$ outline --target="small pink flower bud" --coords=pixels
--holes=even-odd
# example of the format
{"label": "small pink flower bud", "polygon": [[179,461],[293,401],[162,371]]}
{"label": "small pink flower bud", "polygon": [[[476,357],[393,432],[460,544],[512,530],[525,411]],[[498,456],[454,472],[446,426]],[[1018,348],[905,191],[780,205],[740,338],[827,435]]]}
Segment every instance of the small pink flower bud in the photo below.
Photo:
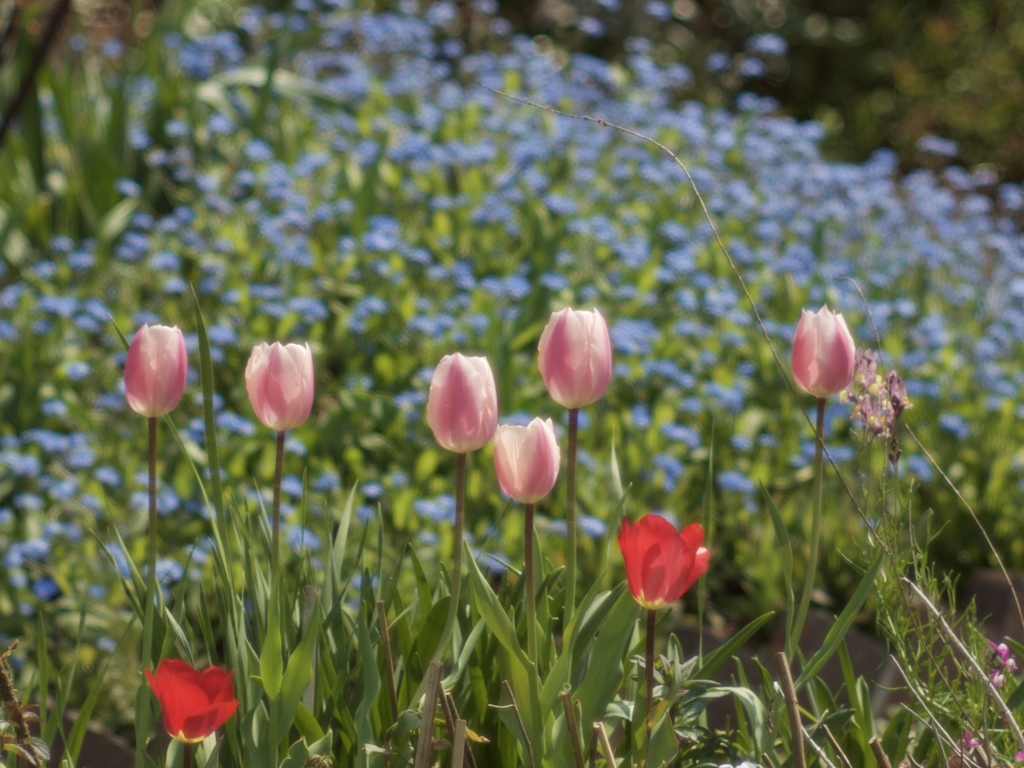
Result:
{"label": "small pink flower bud", "polygon": [[797,385],[806,392],[821,398],[840,392],[848,387],[853,377],[855,350],[854,341],[841,314],[831,312],[826,305],[817,312],[803,311],[795,333],[792,356],[792,369]]}
{"label": "small pink flower bud", "polygon": [[497,393],[491,369],[486,357],[467,357],[457,352],[442,358],[434,371],[428,396],[427,409],[427,420],[439,444],[446,449],[458,453],[465,453],[482,448],[489,442],[497,426]]}
{"label": "small pink flower bud", "polygon": [[498,427],[494,437],[494,457],[499,484],[506,495],[521,502],[529,504],[535,503],[550,492],[557,478],[560,464],[560,453],[552,421],[535,418],[526,426],[516,426],[502,425]]}
{"label": "small pink flower bud", "polygon": [[186,348],[182,333],[178,328],[159,325],[149,326],[144,324],[135,334],[129,347],[124,374],[126,398],[131,409],[146,417],[160,417],[174,409],[182,397],[186,382],[188,365]]}
{"label": "small pink flower bud", "polygon": [[307,343],[281,345],[278,341],[270,345],[262,343],[254,347],[245,370],[246,386],[249,398],[258,419],[267,427],[277,432],[289,430],[301,425],[310,415],[314,396],[314,371],[311,351]]}
{"label": "small pink flower bud", "polygon": [[604,395],[609,386],[612,370],[612,349],[606,321],[598,311],[575,311],[569,307],[552,314],[542,333],[539,344],[539,366],[541,374],[550,395],[557,403],[568,409],[576,409],[594,403]]}

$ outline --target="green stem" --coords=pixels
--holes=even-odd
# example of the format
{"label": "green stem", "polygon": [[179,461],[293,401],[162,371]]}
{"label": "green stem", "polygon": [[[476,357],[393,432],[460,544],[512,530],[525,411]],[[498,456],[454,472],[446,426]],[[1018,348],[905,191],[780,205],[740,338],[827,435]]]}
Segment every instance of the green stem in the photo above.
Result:
{"label": "green stem", "polygon": [[458,606],[460,597],[464,528],[464,516],[466,469],[467,454],[457,454],[456,500],[452,571],[451,569],[451,590],[449,610],[440,640],[433,656],[433,660],[439,662],[443,661],[454,627],[458,612]]}
{"label": "green stem", "polygon": [[[455,525],[453,549],[453,566],[451,572],[451,591],[449,609],[443,630],[431,660],[440,664],[443,660],[453,631],[458,612],[461,587],[462,555],[463,546],[466,466],[467,454],[459,453],[457,459]],[[411,700],[412,707],[427,693],[427,676],[424,676]],[[426,703],[421,711],[426,711]]]}
{"label": "green stem", "polygon": [[157,521],[156,461],[157,435],[157,417],[148,417],[148,451],[149,533],[149,550],[148,555],[149,561],[150,583],[154,588],[150,600],[156,595],[155,589],[157,581],[156,570],[157,555],[159,544]]}
{"label": "green stem", "polygon": [[653,710],[654,702],[653,698],[654,680],[654,648],[656,617],[656,610],[648,608],[647,613],[646,644],[645,671],[646,685],[647,723],[647,740],[649,745],[653,721]]}
{"label": "green stem", "polygon": [[812,515],[809,553],[803,589],[797,615],[789,637],[787,656],[793,658],[793,653],[798,645],[807,614],[816,573],[821,527],[823,496],[823,477],[824,469],[823,454],[824,436],[825,398],[819,398],[817,404],[815,459],[814,505]]}
{"label": "green stem", "polygon": [[184,747],[183,768],[191,768],[192,760],[192,744],[188,743],[184,743]]}
{"label": "green stem", "polygon": [[534,576],[533,549],[534,504],[528,502],[525,506],[525,533],[524,574],[525,578],[524,593],[527,627],[528,656],[535,665],[539,665],[538,654],[536,624],[536,597]]}
{"label": "green stem", "polygon": [[276,574],[279,568],[280,556],[280,512],[281,490],[285,436],[285,431],[277,431],[276,436],[275,476],[273,490],[272,527],[272,573]]}
{"label": "green stem", "polygon": [[569,630],[575,607],[577,542],[576,529],[576,471],[578,423],[579,409],[569,409],[568,455],[566,477],[567,496],[566,511],[567,544],[566,559],[566,578],[563,626],[563,634]]}

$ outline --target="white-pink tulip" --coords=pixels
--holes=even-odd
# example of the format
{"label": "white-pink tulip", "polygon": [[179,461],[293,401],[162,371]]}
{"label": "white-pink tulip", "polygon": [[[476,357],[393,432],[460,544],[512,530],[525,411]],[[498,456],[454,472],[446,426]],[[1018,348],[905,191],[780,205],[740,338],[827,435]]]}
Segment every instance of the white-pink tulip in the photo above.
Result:
{"label": "white-pink tulip", "polygon": [[310,415],[314,396],[314,371],[311,351],[308,344],[293,344],[281,345],[278,341],[270,345],[262,343],[254,347],[245,370],[246,386],[250,401],[257,417],[264,425],[277,432],[289,430],[302,424]]}
{"label": "white-pink tulip", "polygon": [[168,413],[176,407],[184,391],[187,375],[187,354],[183,334],[178,328],[159,325],[149,326],[144,324],[135,334],[129,347],[124,374],[126,398],[131,409],[146,417],[159,417]]}
{"label": "white-pink tulip", "polygon": [[560,452],[551,419],[534,418],[527,426],[516,426],[502,425],[498,427],[494,437],[494,455],[496,470],[500,486],[506,495],[523,503],[534,504],[551,491],[557,478],[560,464]]}
{"label": "white-pink tulip", "polygon": [[610,382],[612,370],[612,352],[609,332],[603,316],[597,311],[575,311],[569,307],[552,314],[540,337],[538,362],[541,374],[550,395],[558,403],[567,409],[577,409],[595,402],[605,394]]}
{"label": "white-pink tulip", "polygon": [[826,305],[817,312],[803,310],[795,332],[791,364],[795,380],[799,387],[810,394],[823,398],[846,389],[852,380],[854,369],[855,346],[854,341],[841,314],[832,312]]}
{"label": "white-pink tulip", "polygon": [[456,453],[465,453],[482,448],[488,443],[496,430],[498,409],[496,388],[490,365],[485,357],[468,357],[457,352],[443,357],[434,370],[427,401],[427,420],[439,445]]}

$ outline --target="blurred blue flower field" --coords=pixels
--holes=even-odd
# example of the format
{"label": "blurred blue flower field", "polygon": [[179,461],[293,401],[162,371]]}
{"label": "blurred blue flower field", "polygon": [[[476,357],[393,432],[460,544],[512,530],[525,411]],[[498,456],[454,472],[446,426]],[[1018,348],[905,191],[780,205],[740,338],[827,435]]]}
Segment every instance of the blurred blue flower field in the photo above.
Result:
{"label": "blurred blue flower field", "polygon": [[[880,368],[899,370],[912,400],[898,473],[912,484],[913,524],[937,567],[957,575],[991,564],[986,542],[941,473],[970,501],[1008,567],[1024,567],[1018,517],[1024,490],[1024,236],[1020,233],[1024,188],[958,167],[901,174],[893,154],[880,150],[860,166],[823,159],[823,127],[778,116],[773,101],[746,94],[730,112],[678,98],[695,73],[656,61],[643,39],[633,39],[626,64],[614,64],[514,35],[491,2],[407,2],[380,12],[342,0],[297,0],[287,13],[245,6],[172,8],[142,40],[71,38],[38,82],[36,112],[25,111],[0,158],[0,548],[0,639],[43,630],[56,655],[93,669],[122,642],[130,614],[119,584],[127,571],[115,534],[142,560],[147,524],[145,428],[124,403],[122,341],[143,323],[177,324],[185,333],[192,367],[184,401],[171,416],[181,441],[162,431],[158,577],[167,590],[208,577],[213,525],[191,466],[207,467],[194,304],[203,312],[210,347],[222,473],[233,502],[254,512],[269,499],[274,449],[246,400],[242,374],[251,346],[265,340],[310,342],[318,387],[312,419],[288,435],[283,486],[285,537],[294,569],[323,563],[338,511],[355,488],[352,546],[383,531],[394,552],[412,540],[433,569],[451,553],[451,458],[432,441],[424,416],[430,373],[442,355],[457,350],[490,358],[504,423],[551,416],[564,438],[564,415],[548,399],[536,367],[537,342],[550,312],[567,305],[601,309],[610,327],[616,366],[607,398],[581,415],[581,582],[621,580],[622,561],[611,555],[622,484],[628,513],[658,511],[682,523],[711,511],[707,622],[729,628],[784,605],[782,570],[762,485],[797,542],[803,540],[813,475],[813,401],[793,397],[787,386],[789,348],[801,309],[828,305],[844,314],[859,347],[880,350]],[[887,460],[836,399],[826,410],[829,452],[854,498],[827,472],[820,586],[841,606],[856,586],[869,526],[853,507],[875,508]],[[471,458],[466,527],[472,548],[499,574],[522,543],[486,451]],[[687,167],[764,323],[759,325],[683,171],[662,151],[610,127],[554,114],[502,94],[627,127],[670,148]],[[136,670],[110,672],[111,723],[129,718]],[[539,505],[538,531],[564,536],[563,498]]]}

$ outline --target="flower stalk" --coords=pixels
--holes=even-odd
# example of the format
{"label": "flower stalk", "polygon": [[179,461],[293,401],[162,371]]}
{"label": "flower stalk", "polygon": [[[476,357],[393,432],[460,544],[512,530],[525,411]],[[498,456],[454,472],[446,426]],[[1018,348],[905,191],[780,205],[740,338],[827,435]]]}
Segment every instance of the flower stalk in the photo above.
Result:
{"label": "flower stalk", "polygon": [[576,470],[579,408],[573,408],[569,410],[568,453],[566,476],[567,499],[566,508],[567,549],[566,554],[566,577],[563,632],[567,630],[572,620],[575,606],[577,559],[576,500]]}
{"label": "flower stalk", "polygon": [[813,496],[814,502],[812,513],[808,560],[804,583],[798,610],[787,643],[787,656],[791,657],[799,640],[807,615],[816,572],[819,549],[823,500],[823,483],[824,463],[823,459],[824,425],[826,398],[818,397],[817,405],[815,455],[815,476]]}
{"label": "flower stalk", "polygon": [[156,465],[157,441],[157,419],[154,415],[147,418],[148,426],[148,495],[149,529],[149,545],[148,558],[150,581],[152,589],[150,600],[154,599],[156,593],[157,581],[156,567],[159,544],[157,520]]}
{"label": "flower stalk", "polygon": [[280,513],[281,491],[285,437],[285,431],[277,431],[276,439],[275,473],[273,491],[272,524],[272,573],[277,573],[280,561]]}
{"label": "flower stalk", "polygon": [[524,594],[527,628],[527,648],[529,659],[539,666],[537,634],[536,629],[536,598],[533,553],[534,504],[528,502],[525,506],[524,543]]}

